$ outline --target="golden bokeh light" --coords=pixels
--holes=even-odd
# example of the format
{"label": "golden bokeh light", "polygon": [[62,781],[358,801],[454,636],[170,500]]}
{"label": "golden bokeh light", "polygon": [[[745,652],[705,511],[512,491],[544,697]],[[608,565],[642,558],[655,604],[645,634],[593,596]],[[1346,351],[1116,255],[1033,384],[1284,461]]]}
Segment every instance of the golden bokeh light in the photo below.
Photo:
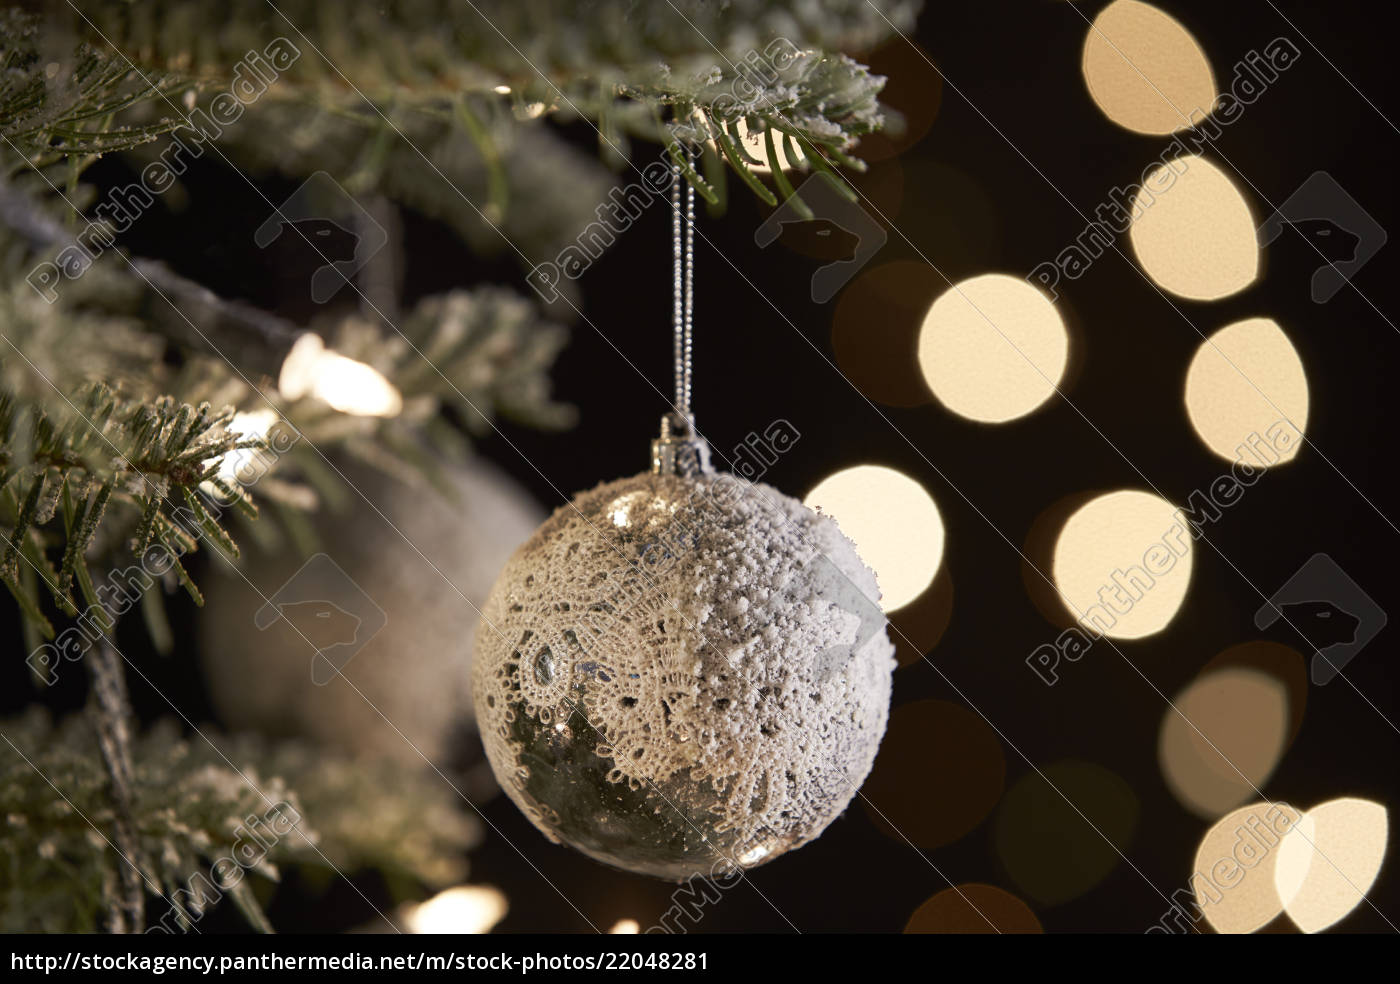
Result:
{"label": "golden bokeh light", "polygon": [[1245,667],[1229,667],[1202,675],[1187,687],[1164,713],[1157,750],[1168,788],[1185,807],[1205,819],[1214,819],[1254,796],[1278,765],[1287,743],[1289,727],[1289,695],[1283,682],[1265,673]]}
{"label": "golden bokeh light", "polygon": [[1053,548],[1051,575],[1061,600],[1082,626],[1093,633],[1121,639],[1140,638],[1162,630],[1178,612],[1186,597],[1192,569],[1192,540],[1188,525],[1175,506],[1153,494],[1134,490],[1121,490],[1094,497],[1071,514],[1060,531]]}
{"label": "golden bokeh light", "polygon": [[1379,873],[1388,843],[1388,817],[1384,805],[1360,798],[1341,798],[1321,804],[1307,811],[1279,846],[1279,857],[1274,873],[1277,892],[1289,917],[1306,933],[1320,932],[1342,920],[1361,903]]}
{"label": "golden bokeh light", "polygon": [[882,594],[881,607],[888,613],[916,599],[932,582],[942,560],[944,545],[944,526],[936,504],[921,484],[903,473],[884,466],[862,465],[841,470],[826,478],[807,494],[804,504],[834,518],[844,533],[855,543],[860,558],[874,570]]}
{"label": "golden bokeh light", "polygon": [[1192,300],[1215,300],[1238,292],[1255,280],[1260,264],[1254,217],[1236,185],[1216,166],[1201,156],[1186,154],[1150,170],[1134,198],[1129,238],[1140,266],[1162,289]]}
{"label": "golden bokeh light", "polygon": [[919,700],[894,709],[875,764],[862,790],[862,804],[874,825],[895,842],[933,849],[955,842],[977,827],[995,807],[1004,789],[1005,755],[995,731],[975,712],[961,704],[940,700]]}
{"label": "golden bokeh light", "polygon": [[1223,457],[1256,468],[1290,461],[1300,448],[1309,415],[1309,390],[1305,370],[1297,350],[1276,322],[1267,318],[1253,318],[1233,323],[1217,331],[1198,347],[1187,372],[1184,398],[1192,426],[1210,450]]}
{"label": "golden bokeh light", "polygon": [[1020,568],[1023,583],[1035,607],[1044,618],[1058,629],[1068,629],[1078,625],[1078,620],[1068,609],[1053,580],[1054,551],[1061,533],[1070,516],[1096,497],[1096,493],[1080,491],[1061,496],[1041,511],[1032,522],[1023,545]]}
{"label": "golden bokeh light", "polygon": [[1081,68],[1093,101],[1110,120],[1130,131],[1162,136],[1197,124],[1213,110],[1218,93],[1209,61],[1199,44],[1181,24],[1157,7],[1134,0],[1116,0],[1099,13],[1086,35]]}
{"label": "golden bokeh light", "polygon": [[1280,643],[1264,640],[1251,640],[1229,647],[1208,661],[1200,672],[1202,676],[1224,668],[1248,668],[1264,674],[1280,683],[1287,690],[1289,718],[1285,745],[1291,745],[1301,728],[1307,705],[1308,693],[1311,687],[1306,660],[1296,649]]}
{"label": "golden bokeh light", "polygon": [[1049,906],[1080,897],[1104,880],[1121,861],[1136,831],[1140,808],[1130,785],[1120,777],[1097,764],[1073,760],[1056,763],[1024,775],[1006,792],[995,823],[994,842],[1002,864],[1016,886],[1030,898]]}
{"label": "golden bokeh light", "polygon": [[948,888],[929,898],[912,913],[903,932],[907,934],[979,934],[1044,933],[1043,928],[1034,913],[1025,902],[1010,893],[991,885],[972,883]]}
{"label": "golden bokeh light", "polygon": [[1234,811],[1219,819],[1204,835],[1197,851],[1190,882],[1200,914],[1218,934],[1248,934],[1262,928],[1283,912],[1283,904],[1275,883],[1276,866],[1280,855],[1279,847],[1299,820],[1299,813],[1288,805],[1258,802]]}
{"label": "golden bokeh light", "polygon": [[957,283],[935,299],[923,321],[918,344],[919,361],[926,383],[940,402],[950,411],[977,421],[998,423],[1024,416],[1043,404],[1054,392],[1065,371],[1068,355],[1068,334],[1061,316],[1046,295],[1023,279],[1005,274],[984,274]]}

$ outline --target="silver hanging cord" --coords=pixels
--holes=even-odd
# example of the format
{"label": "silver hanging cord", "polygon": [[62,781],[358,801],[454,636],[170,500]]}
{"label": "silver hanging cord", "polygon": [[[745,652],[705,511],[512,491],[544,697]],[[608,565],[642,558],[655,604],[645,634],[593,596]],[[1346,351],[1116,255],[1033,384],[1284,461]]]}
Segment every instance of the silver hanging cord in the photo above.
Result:
{"label": "silver hanging cord", "polygon": [[[672,165],[671,202],[672,206],[674,371],[675,375],[675,411],[688,425],[692,416],[691,410],[693,351],[693,286],[695,195],[694,187],[685,180],[678,165]],[[685,206],[682,214],[681,185],[685,186]]]}
{"label": "silver hanging cord", "polygon": [[[691,405],[693,364],[693,283],[695,204],[695,188],[685,179],[679,166],[673,164],[671,192],[672,220],[674,375],[675,379],[675,398],[673,410],[662,418],[659,439],[652,442],[652,471],[659,474],[673,474],[689,477],[712,473],[708,446],[695,429]],[[682,211],[682,185],[684,185],[684,211]]]}

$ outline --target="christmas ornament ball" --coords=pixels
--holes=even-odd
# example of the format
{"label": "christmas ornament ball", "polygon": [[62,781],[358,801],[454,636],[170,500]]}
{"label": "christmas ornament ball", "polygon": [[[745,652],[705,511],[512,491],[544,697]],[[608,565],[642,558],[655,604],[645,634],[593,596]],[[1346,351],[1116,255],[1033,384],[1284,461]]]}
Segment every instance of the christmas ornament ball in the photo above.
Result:
{"label": "christmas ornament ball", "polygon": [[[200,622],[202,671],[220,721],[226,728],[311,739],[348,752],[396,761],[405,767],[474,768],[478,758],[469,681],[472,641],[463,630],[485,599],[501,566],[545,516],[530,494],[499,469],[479,457],[462,464],[444,463],[442,473],[453,494],[395,480],[373,469],[341,461],[337,464],[352,486],[341,509],[323,508],[313,518],[317,541],[313,548],[268,550],[250,542],[236,574],[216,562],[207,580],[205,616]],[[308,647],[334,628],[329,644],[373,632],[332,680],[318,674],[319,661]],[[260,625],[255,619],[271,597],[303,602],[281,607],[283,617]],[[363,598],[384,614],[377,621]],[[307,556],[318,551],[327,555],[318,562]]]}
{"label": "christmas ornament ball", "polygon": [[672,880],[754,867],[813,840],[845,809],[871,768],[886,726],[894,662],[875,578],[834,522],[771,487],[705,471],[693,477],[650,472],[602,485],[557,510],[508,561],[488,599],[476,634],[473,688],[478,723],[490,765],[506,793],[546,836],[618,868]]}

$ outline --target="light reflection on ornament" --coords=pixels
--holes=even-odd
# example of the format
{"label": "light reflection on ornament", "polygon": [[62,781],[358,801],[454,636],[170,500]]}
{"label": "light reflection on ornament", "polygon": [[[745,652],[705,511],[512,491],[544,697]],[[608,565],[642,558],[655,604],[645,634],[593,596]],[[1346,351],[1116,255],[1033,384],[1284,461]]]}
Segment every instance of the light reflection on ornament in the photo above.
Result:
{"label": "light reflection on ornament", "polygon": [[740,864],[746,867],[757,864],[767,857],[770,852],[770,848],[766,845],[758,845],[740,855],[737,859]]}

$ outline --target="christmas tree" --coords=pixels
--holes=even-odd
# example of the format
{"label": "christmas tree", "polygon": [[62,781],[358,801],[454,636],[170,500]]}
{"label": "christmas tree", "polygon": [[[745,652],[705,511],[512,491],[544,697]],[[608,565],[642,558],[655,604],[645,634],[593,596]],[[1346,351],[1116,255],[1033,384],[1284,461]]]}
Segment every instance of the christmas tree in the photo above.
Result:
{"label": "christmas tree", "polygon": [[[134,632],[169,660],[195,660],[191,639],[202,638],[224,673],[248,673],[239,652],[271,645],[201,613],[209,579],[237,579],[250,549],[293,572],[338,530],[337,508],[379,508],[402,487],[466,524],[507,523],[482,504],[498,493],[470,469],[472,441],[504,420],[541,428],[568,428],[576,410],[551,398],[550,370],[577,314],[581,273],[610,245],[639,201],[663,195],[674,169],[715,212],[735,193],[811,216],[793,178],[806,171],[845,194],[842,172],[861,168],[859,139],[885,126],[880,77],[849,56],[912,24],[917,5],[904,0],[596,2],[399,0],[392,3],[135,0],[28,5],[0,10],[0,574],[20,616],[10,658],[26,662],[35,707],[4,722],[2,927],[8,931],[188,929],[227,896],[252,929],[274,928],[264,908],[281,870],[376,871],[404,902],[463,879],[462,857],[484,836],[457,788],[471,780],[422,756],[362,755],[354,740],[383,724],[320,726],[275,703],[306,683],[306,667],[216,730],[175,707],[134,708],[127,683],[150,670],[128,654]],[[301,292],[238,292],[191,271],[182,235],[155,242],[140,232],[147,213],[177,216],[221,185],[267,205],[230,251],[254,253],[298,241],[320,260]],[[405,300],[405,219],[428,223],[475,259],[452,288]],[[52,687],[81,692],[82,709],[66,716],[44,708]],[[412,736],[414,750],[445,740],[446,717]],[[334,621],[323,609],[299,624],[282,610],[298,636]]]}

